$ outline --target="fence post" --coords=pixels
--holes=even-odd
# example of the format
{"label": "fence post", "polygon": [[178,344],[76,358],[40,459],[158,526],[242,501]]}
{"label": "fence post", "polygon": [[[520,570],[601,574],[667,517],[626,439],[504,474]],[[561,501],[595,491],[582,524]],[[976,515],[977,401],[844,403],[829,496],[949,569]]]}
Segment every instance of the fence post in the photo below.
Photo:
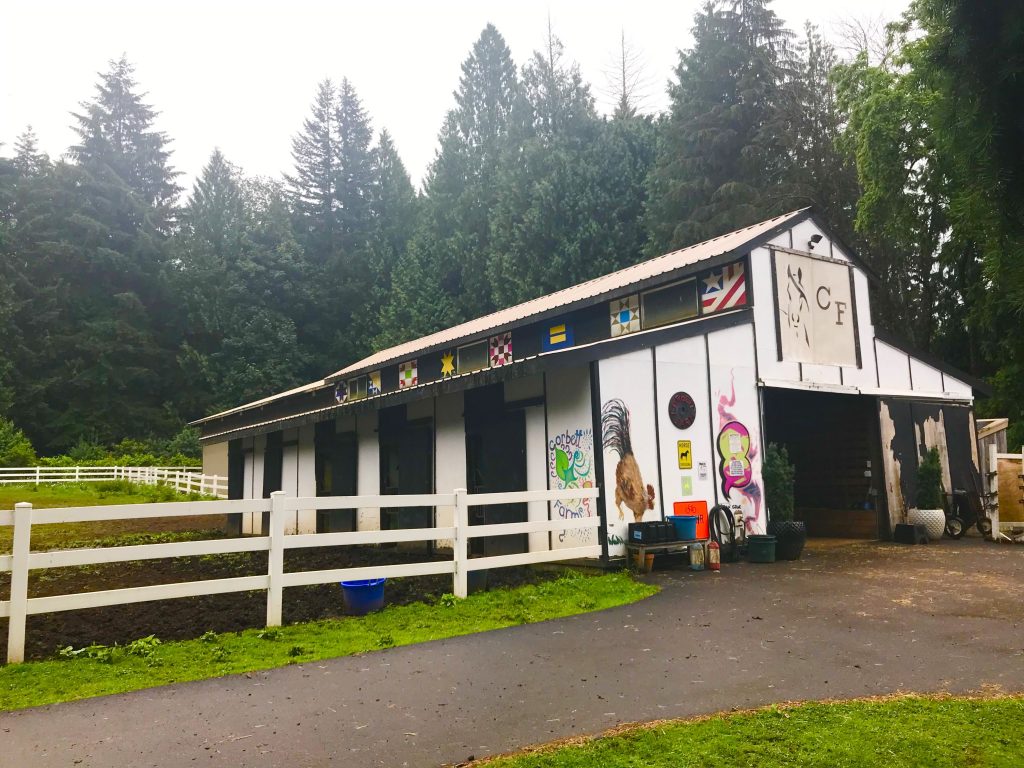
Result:
{"label": "fence post", "polygon": [[75,483],[79,482],[80,478],[80,466],[76,466],[75,469]]}
{"label": "fence post", "polygon": [[271,505],[269,527],[269,534],[270,542],[269,547],[268,570],[269,581],[267,596],[267,617],[266,626],[271,627],[282,626],[282,616],[283,588],[282,584],[284,569],[283,565],[285,513],[284,504],[286,496],[282,490],[271,493]]}
{"label": "fence post", "polygon": [[466,535],[469,529],[469,520],[467,499],[468,491],[464,489],[455,489],[456,502],[454,517],[455,538],[453,542],[454,558],[454,579],[453,590],[456,597],[465,598],[468,594],[468,574],[467,570],[468,558],[468,539]]}
{"label": "fence post", "polygon": [[40,469],[41,469],[39,465],[38,464],[35,468],[35,484],[37,487],[40,483]]}
{"label": "fence post", "polygon": [[28,566],[32,517],[32,504],[23,502],[15,504],[10,595],[10,610],[8,628],[7,661],[12,664],[23,662],[26,626],[28,584],[29,570]]}

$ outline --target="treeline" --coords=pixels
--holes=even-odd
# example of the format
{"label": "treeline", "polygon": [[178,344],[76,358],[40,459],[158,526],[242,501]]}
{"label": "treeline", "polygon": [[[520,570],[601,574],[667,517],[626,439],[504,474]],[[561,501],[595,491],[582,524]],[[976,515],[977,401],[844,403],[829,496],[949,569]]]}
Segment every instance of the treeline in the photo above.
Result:
{"label": "treeline", "polygon": [[376,130],[351,79],[321,82],[292,142],[293,168],[283,179],[249,178],[216,149],[190,191],[179,188],[168,136],[154,129],[155,115],[125,59],[113,62],[72,118],[79,142],[58,160],[41,153],[28,129],[0,164],[0,405],[43,453],[66,451],[78,444],[175,435],[188,420],[321,377],[370,352],[795,208],[813,205],[880,275],[873,321],[995,383],[999,397],[988,407],[1019,419],[1024,383],[1022,196],[1019,53],[1024,41],[981,24],[967,1],[921,0],[880,39],[862,39],[863,52],[843,62],[812,26],[795,35],[763,0],[707,4],[695,17],[693,46],[681,52],[670,85],[669,113],[649,116],[638,109],[630,58],[623,51],[615,112],[600,116],[591,90],[553,32],[525,63],[517,65],[498,30],[486,26],[466,58],[422,191],[416,191],[386,129]]}

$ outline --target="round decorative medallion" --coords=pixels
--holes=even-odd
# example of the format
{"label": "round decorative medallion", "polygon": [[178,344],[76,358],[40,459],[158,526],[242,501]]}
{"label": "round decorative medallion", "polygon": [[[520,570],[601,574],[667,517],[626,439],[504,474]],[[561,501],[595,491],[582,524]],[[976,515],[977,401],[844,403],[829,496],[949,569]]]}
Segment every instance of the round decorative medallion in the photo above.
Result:
{"label": "round decorative medallion", "polygon": [[696,414],[696,407],[693,399],[687,392],[676,392],[670,399],[668,407],[668,412],[671,423],[678,429],[687,429],[693,424]]}

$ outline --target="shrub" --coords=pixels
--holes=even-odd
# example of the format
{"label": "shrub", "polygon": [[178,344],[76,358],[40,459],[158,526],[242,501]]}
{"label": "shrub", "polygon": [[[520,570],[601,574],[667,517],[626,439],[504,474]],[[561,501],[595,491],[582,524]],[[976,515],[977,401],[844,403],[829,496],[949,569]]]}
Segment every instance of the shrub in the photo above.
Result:
{"label": "shrub", "polygon": [[0,418],[0,466],[12,467],[20,467],[36,465],[37,460],[36,453],[30,441],[18,427],[10,420]]}
{"label": "shrub", "polygon": [[941,509],[942,504],[941,463],[937,447],[932,447],[921,462],[918,468],[916,501],[918,509]]}
{"label": "shrub", "polygon": [[794,516],[794,498],[795,468],[789,461],[787,448],[770,442],[765,451],[762,472],[767,506],[772,519],[778,521],[791,521]]}

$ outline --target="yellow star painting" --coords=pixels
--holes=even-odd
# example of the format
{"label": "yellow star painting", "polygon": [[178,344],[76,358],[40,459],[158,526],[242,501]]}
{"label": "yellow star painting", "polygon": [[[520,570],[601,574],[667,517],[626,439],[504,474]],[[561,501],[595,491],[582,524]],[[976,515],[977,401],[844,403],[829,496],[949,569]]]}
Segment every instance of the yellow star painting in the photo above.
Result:
{"label": "yellow star painting", "polygon": [[454,353],[450,351],[442,354],[441,359],[441,373],[442,377],[447,377],[455,374]]}

